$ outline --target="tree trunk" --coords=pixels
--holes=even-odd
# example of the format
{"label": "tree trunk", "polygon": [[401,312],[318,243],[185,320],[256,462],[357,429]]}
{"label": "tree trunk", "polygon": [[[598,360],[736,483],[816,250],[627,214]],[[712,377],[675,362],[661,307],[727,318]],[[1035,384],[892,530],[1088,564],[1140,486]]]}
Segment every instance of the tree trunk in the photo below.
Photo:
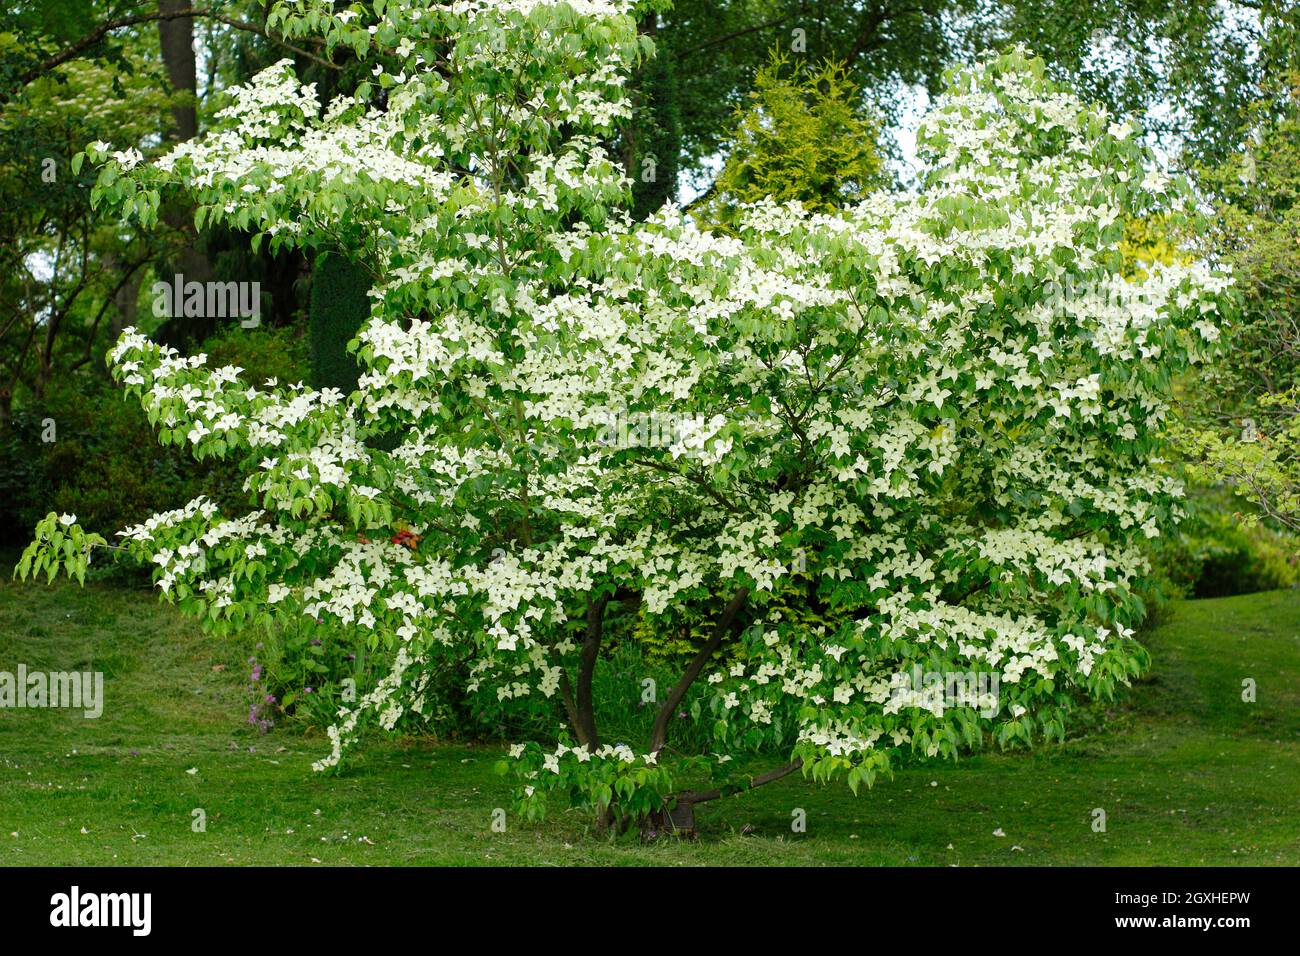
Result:
{"label": "tree trunk", "polygon": [[[125,328],[135,326],[137,322],[138,300],[144,272],[137,268],[121,287],[117,289],[113,295],[113,309],[110,324],[110,340],[116,342]],[[119,272],[126,266],[111,252],[104,256],[108,272]]]}
{"label": "tree trunk", "polygon": [[312,379],[311,384],[316,388],[334,387],[348,395],[357,388],[361,370],[355,356],[347,350],[347,345],[370,317],[371,300],[368,294],[372,283],[370,273],[339,251],[317,259],[313,272],[308,315]]}
{"label": "tree trunk", "polygon": [[[192,17],[159,20],[160,50],[170,84],[174,93],[183,94],[183,100],[172,108],[172,128],[164,133],[167,140],[181,142],[194,138],[198,132],[197,109],[197,71]],[[183,275],[183,281],[205,283],[212,280],[215,272],[193,224],[193,206],[186,201],[173,198],[163,201],[159,218],[177,234],[178,246],[167,258],[160,279],[169,282],[174,274]],[[171,316],[157,336],[165,343],[183,349],[215,331],[214,317],[207,316],[188,318],[181,316]],[[158,0],[158,13],[167,14],[188,9],[192,6],[191,0]]]}
{"label": "tree trunk", "polygon": [[661,836],[671,835],[690,840],[694,840],[698,838],[693,802],[678,800],[671,809],[665,808],[656,811],[642,821],[640,829],[642,842],[649,842]]}
{"label": "tree trunk", "polygon": [[666,745],[670,723],[678,707],[692,684],[709,662],[713,654],[736,625],[738,616],[745,605],[749,594],[749,588],[742,586],[736,592],[715,623],[713,634],[689,664],[661,707],[652,730],[650,749],[651,753],[658,753]]}
{"label": "tree trunk", "polygon": [[125,328],[136,326],[137,319],[137,307],[142,277],[142,273],[138,272],[115,294],[115,309],[111,326],[111,338],[115,343]]}
{"label": "tree trunk", "polygon": [[[193,46],[193,18],[186,17],[159,20],[159,32],[162,57],[170,84],[175,93],[189,94],[185,102],[175,105],[172,110],[174,127],[169,138],[182,142],[194,138],[198,132],[196,103],[197,89],[197,73],[196,58]],[[188,9],[192,6],[190,0],[158,0],[158,11],[164,15]]]}
{"label": "tree trunk", "polygon": [[596,724],[593,691],[593,680],[603,634],[603,615],[610,596],[604,595],[591,603],[589,608],[584,638],[580,653],[580,665],[576,701],[576,714],[579,724],[577,731],[581,740],[594,752],[601,744]]}
{"label": "tree trunk", "polygon": [[803,765],[802,758],[797,758],[788,763],[752,777],[747,780],[708,790],[694,791],[682,791],[666,799],[673,804],[671,809],[664,808],[656,812],[642,822],[642,840],[652,840],[664,832],[694,840],[698,835],[694,812],[694,805],[749,791],[779,780],[801,769]]}
{"label": "tree trunk", "polygon": [[[623,165],[633,184],[633,219],[643,220],[676,196],[682,140],[682,127],[676,77],[671,59],[662,52],[651,61],[637,69],[634,80],[636,102],[634,115],[626,127],[623,144]],[[657,13],[649,12],[638,26],[639,32],[654,37],[658,32]],[[651,167],[654,175],[648,176]]]}

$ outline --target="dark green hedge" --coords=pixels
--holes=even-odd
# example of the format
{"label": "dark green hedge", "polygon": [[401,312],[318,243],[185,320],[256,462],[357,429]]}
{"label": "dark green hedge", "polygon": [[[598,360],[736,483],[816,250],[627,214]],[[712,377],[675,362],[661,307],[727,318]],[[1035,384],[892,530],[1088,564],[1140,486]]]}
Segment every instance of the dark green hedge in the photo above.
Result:
{"label": "dark green hedge", "polygon": [[370,314],[370,305],[367,293],[372,285],[366,271],[342,255],[332,254],[318,259],[313,273],[309,312],[309,331],[311,358],[312,384],[315,388],[335,387],[347,394],[357,389],[359,370],[354,357],[347,350],[347,345]]}

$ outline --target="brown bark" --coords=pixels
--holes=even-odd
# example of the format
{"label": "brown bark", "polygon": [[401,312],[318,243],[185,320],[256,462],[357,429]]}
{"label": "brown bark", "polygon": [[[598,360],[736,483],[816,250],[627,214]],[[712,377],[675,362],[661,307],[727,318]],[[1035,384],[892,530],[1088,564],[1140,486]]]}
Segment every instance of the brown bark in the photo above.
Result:
{"label": "brown bark", "polygon": [[712,635],[686,668],[678,682],[670,692],[656,718],[652,732],[650,751],[657,754],[667,742],[668,729],[673,716],[689,689],[735,625],[739,614],[747,602],[750,589],[741,586],[719,616]]}
{"label": "brown bark", "polygon": [[[170,85],[175,93],[183,94],[183,99],[172,107],[173,126],[167,133],[167,139],[184,142],[198,135],[197,100],[197,66],[194,48],[194,18],[183,14],[191,10],[188,0],[158,0],[160,49]],[[177,235],[180,245],[168,259],[168,271],[182,274],[184,281],[209,282],[214,276],[213,267],[194,228],[192,204],[176,196],[163,201],[159,216]],[[206,316],[193,331],[200,339],[214,330]],[[179,333],[180,326],[193,324],[172,316],[172,335]]]}
{"label": "brown bark", "polygon": [[559,685],[561,698],[569,724],[574,730],[575,734],[580,734],[579,729],[580,725],[576,705],[568,675],[563,669],[564,665],[560,664],[561,669]]}
{"label": "brown bark", "polygon": [[748,791],[784,778],[802,767],[802,760],[798,758],[791,762],[753,777],[746,781],[708,790],[696,791],[684,791],[668,796],[663,807],[649,815],[641,824],[642,841],[654,840],[660,833],[668,833],[694,840],[697,836],[695,809],[697,804]]}
{"label": "brown bark", "polygon": [[777,781],[802,768],[802,758],[797,758],[792,762],[765,772],[749,779],[748,781],[723,787],[700,791],[683,791],[672,796],[678,803],[695,804],[706,802],[734,794],[744,792]]}
{"label": "brown bark", "polygon": [[143,276],[139,270],[132,270],[127,279],[114,293],[113,300],[115,309],[111,322],[111,339],[116,342],[124,329],[136,325],[139,294]]}
{"label": "brown bark", "polygon": [[192,15],[186,15],[191,9],[188,0],[158,0],[158,25],[162,57],[170,85],[175,93],[186,94],[181,102],[176,103],[172,109],[174,127],[170,137],[182,142],[194,138],[198,131],[196,102],[197,88],[196,58],[193,46],[194,35]]}
{"label": "brown bark", "polygon": [[592,689],[594,672],[603,636],[603,620],[605,608],[609,601],[609,595],[604,595],[592,602],[588,612],[586,629],[580,655],[576,700],[579,741],[594,751],[599,745],[599,737],[595,719],[594,704]]}

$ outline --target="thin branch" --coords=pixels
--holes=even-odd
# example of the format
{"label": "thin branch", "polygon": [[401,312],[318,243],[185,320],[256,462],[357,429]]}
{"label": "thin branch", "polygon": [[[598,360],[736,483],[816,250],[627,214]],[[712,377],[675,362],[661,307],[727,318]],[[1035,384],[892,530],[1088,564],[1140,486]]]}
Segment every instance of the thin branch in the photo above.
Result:
{"label": "thin branch", "polygon": [[887,1],[884,6],[870,11],[863,18],[856,39],[843,61],[846,67],[851,67],[862,53],[869,49],[881,25],[886,22],[893,21],[912,14],[919,14],[924,12],[921,7],[909,6],[891,10]]}
{"label": "thin branch", "polygon": [[[342,66],[289,43],[282,38],[270,34],[261,26],[232,18],[214,10],[190,8],[176,11],[160,11],[123,17],[105,22],[75,42],[18,76],[17,87],[23,87],[50,71],[78,57],[114,31],[144,23],[189,18],[214,20],[234,28],[257,34],[318,64],[334,70],[341,70]],[[6,94],[0,92],[0,102],[7,98]]]}
{"label": "thin branch", "polygon": [[658,753],[666,744],[669,723],[688,690],[733,628],[737,617],[747,602],[749,587],[741,586],[720,615],[715,625],[713,634],[687,667],[669,694],[656,717],[652,732],[650,752]]}
{"label": "thin branch", "polygon": [[130,281],[133,276],[148,260],[143,258],[130,265],[124,272],[116,285],[106,296],[97,312],[92,324],[83,356],[69,367],[69,371],[77,369],[88,363],[92,359],[94,340],[97,332],[109,305],[114,304],[117,295]]}
{"label": "thin branch", "polygon": [[665,464],[652,460],[636,457],[629,459],[634,463],[662,472],[669,475],[685,479],[697,485],[703,490],[721,506],[734,514],[741,514],[742,510],[724,496],[708,482],[707,477],[680,471]]}
{"label": "thin branch", "polygon": [[704,791],[685,791],[669,796],[678,803],[696,804],[747,791],[781,779],[803,767],[802,758],[797,758],[793,761],[747,780]]}
{"label": "thin branch", "polygon": [[751,34],[776,27],[790,21],[793,15],[788,15],[761,24],[740,30],[712,39],[678,54],[678,58],[686,58]]}
{"label": "thin branch", "polygon": [[718,183],[716,178],[707,188],[697,196],[682,207],[682,212],[689,212],[695,208],[712,199],[718,193]]}

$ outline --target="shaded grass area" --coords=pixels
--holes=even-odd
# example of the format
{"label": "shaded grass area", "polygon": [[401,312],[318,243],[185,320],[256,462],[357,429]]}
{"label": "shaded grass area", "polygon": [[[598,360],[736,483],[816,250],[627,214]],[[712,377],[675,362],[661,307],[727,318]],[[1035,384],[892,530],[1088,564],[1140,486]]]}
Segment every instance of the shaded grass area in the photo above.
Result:
{"label": "shaded grass area", "polygon": [[[843,785],[824,787],[795,776],[749,794],[700,807],[702,839],[694,845],[669,839],[650,845],[592,834],[585,813],[560,813],[537,825],[508,817],[505,833],[492,832],[493,809],[508,806],[508,781],[492,771],[501,749],[372,737],[342,777],[314,775],[309,764],[328,750],[325,739],[279,728],[263,737],[247,726],[246,667],[235,645],[208,638],[144,590],[0,584],[0,670],[99,670],[105,672],[106,708],[98,721],[69,710],[0,710],[0,865],[331,864],[588,865],[987,865],[1300,864],[1300,595],[1285,591],[1180,603],[1149,639],[1155,667],[1098,730],[1059,746],[914,766],[855,798]],[[1243,680],[1255,680],[1257,702],[1242,701]],[[194,832],[195,809],[206,815],[206,832]],[[1097,809],[1106,812],[1106,832],[1094,831]],[[797,813],[807,818],[806,833],[791,831]]]}

